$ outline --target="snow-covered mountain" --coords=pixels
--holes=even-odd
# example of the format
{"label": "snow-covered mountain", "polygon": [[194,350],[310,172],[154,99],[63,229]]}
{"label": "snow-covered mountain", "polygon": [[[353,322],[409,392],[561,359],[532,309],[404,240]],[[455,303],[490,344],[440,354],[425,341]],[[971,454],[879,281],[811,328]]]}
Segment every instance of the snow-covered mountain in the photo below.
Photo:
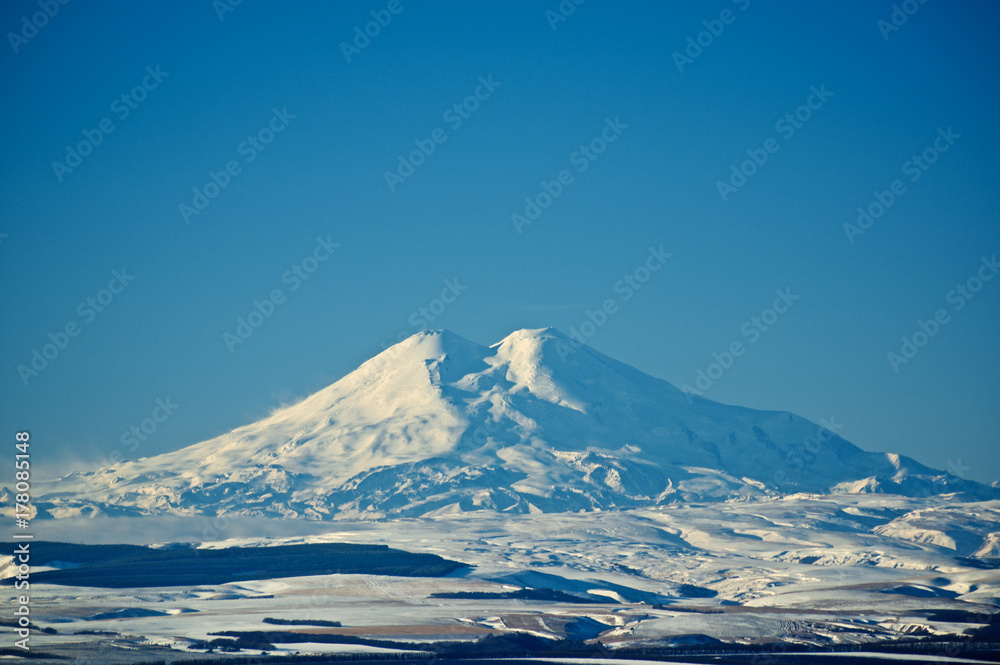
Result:
{"label": "snow-covered mountain", "polygon": [[526,513],[618,508],[693,500],[720,500],[776,493],[881,492],[915,496],[959,492],[974,500],[1000,497],[1000,490],[945,474],[899,455],[864,452],[826,428],[789,413],[760,411],[725,405],[692,395],[573,341],[553,329],[520,330],[488,348],[446,331],[423,331],[384,351],[329,387],[262,420],[175,452],[126,462],[92,472],[72,474],[54,482],[37,504],[41,516],[113,514],[197,514],[260,515],[313,518],[414,516],[483,509]]}

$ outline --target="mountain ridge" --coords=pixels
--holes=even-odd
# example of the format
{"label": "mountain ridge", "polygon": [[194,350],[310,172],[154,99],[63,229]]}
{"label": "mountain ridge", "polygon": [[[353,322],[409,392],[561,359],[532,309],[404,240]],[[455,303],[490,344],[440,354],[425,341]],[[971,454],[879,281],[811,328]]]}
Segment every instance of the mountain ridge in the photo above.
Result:
{"label": "mountain ridge", "polygon": [[801,492],[882,492],[912,495],[963,492],[977,499],[1000,496],[999,490],[928,468],[905,456],[864,452],[833,431],[787,412],[758,411],[691,396],[672,385],[578,343],[552,328],[515,331],[489,348],[444,330],[421,331],[371,358],[343,378],[292,405],[222,435],[173,452],[66,476],[47,486],[37,506],[43,517],[109,514],[207,514],[279,516],[316,519],[415,516],[475,510],[524,512],[611,509],[670,502],[726,500]]}

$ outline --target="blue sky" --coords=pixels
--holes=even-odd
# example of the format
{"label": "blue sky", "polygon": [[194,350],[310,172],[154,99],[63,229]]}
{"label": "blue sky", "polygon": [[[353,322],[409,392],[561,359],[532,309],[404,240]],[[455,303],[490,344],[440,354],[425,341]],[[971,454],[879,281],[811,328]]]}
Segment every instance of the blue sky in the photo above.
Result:
{"label": "blue sky", "polygon": [[[0,347],[3,431],[32,430],[36,474],[47,475],[173,450],[231,430],[334,381],[396,339],[427,324],[490,345],[518,328],[581,329],[594,348],[680,386],[714,374],[704,396],[723,402],[835,420],[842,436],[868,450],[895,451],[984,482],[998,479],[1000,285],[988,261],[998,252],[997,7],[987,3],[926,2],[891,31],[892,2],[794,3],[789,2],[613,3],[589,0],[558,21],[559,2],[432,3],[428,2],[242,3],[220,14],[219,2],[66,4],[45,18],[38,2],[17,1],[1,5],[4,146],[0,262],[5,318]],[[231,342],[257,301],[268,316],[240,343]],[[880,215],[861,234],[845,231],[862,206]],[[547,205],[529,225],[511,219],[526,212],[526,197]],[[651,248],[671,254],[644,282]],[[341,47],[380,18],[353,50]],[[611,299],[613,314],[594,314]],[[137,426],[144,440],[124,436]]]}

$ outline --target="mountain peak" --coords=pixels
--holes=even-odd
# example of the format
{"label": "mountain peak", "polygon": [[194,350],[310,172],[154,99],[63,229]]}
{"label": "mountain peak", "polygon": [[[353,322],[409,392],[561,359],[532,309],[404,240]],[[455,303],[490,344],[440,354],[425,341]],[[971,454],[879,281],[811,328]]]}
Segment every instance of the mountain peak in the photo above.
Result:
{"label": "mountain peak", "polygon": [[558,360],[565,362],[566,358],[581,345],[553,327],[548,327],[537,329],[521,329],[510,334],[498,343],[491,346],[499,355],[508,356],[514,354],[531,355],[535,362],[543,362],[554,359],[548,356],[552,354],[558,355]]}
{"label": "mountain peak", "polygon": [[446,348],[452,345],[468,345],[474,343],[446,329],[423,329],[398,343],[405,348],[426,344],[435,345],[441,348]]}
{"label": "mountain peak", "polygon": [[346,376],[299,403],[223,435],[174,452],[73,476],[57,483],[54,498],[38,506],[53,516],[83,511],[118,511],[303,516],[311,518],[413,516],[447,510],[557,511],[651,505],[681,500],[716,500],[784,492],[873,491],[909,494],[963,491],[993,497],[999,490],[947,477],[904,457],[862,451],[828,430],[795,415],[726,406],[706,399],[688,402],[676,387],[602,354],[552,328],[517,330],[489,348],[446,330],[424,330],[383,351]]}
{"label": "mountain peak", "polygon": [[498,343],[493,345],[491,348],[507,343],[518,343],[523,341],[555,339],[569,343],[569,338],[557,329],[553,327],[546,327],[537,329],[528,329],[528,328],[517,330],[511,333]]}
{"label": "mountain peak", "polygon": [[428,361],[448,358],[468,360],[481,359],[488,353],[487,348],[446,329],[425,329],[410,336],[385,350],[365,363],[360,367],[382,371],[390,367],[398,367],[409,364],[424,364]]}

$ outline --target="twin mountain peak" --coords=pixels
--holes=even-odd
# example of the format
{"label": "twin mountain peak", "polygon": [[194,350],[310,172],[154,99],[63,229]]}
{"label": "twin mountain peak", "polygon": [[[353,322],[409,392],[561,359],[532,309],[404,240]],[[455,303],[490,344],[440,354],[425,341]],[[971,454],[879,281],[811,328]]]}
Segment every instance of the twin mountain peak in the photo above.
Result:
{"label": "twin mountain peak", "polygon": [[863,451],[839,436],[830,422],[820,426],[796,415],[725,405],[687,393],[550,329],[518,330],[492,346],[484,346],[447,331],[422,331],[383,351],[335,383],[259,421],[177,451],[61,478],[37,504],[41,517],[113,514],[239,515],[321,519],[414,517],[466,511],[547,512],[618,509],[677,502],[748,499],[794,493],[882,492],[915,496],[960,492],[974,500],[1000,497],[1000,490],[928,468],[905,456]]}

